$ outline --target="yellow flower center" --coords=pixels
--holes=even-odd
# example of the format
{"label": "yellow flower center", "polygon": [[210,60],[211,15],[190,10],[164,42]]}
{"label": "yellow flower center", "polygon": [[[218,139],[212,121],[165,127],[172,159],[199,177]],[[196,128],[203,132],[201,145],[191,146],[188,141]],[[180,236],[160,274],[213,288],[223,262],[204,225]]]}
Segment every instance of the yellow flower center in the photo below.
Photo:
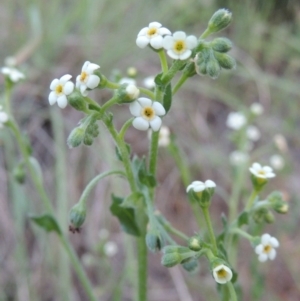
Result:
{"label": "yellow flower center", "polygon": [[145,119],[150,120],[154,118],[155,116],[155,112],[153,108],[151,107],[145,107],[144,109],[143,107],[142,114],[142,115]]}
{"label": "yellow flower center", "polygon": [[185,46],[185,42],[183,40],[179,40],[177,41],[176,41],[173,48],[174,48],[174,51],[179,53],[184,51],[186,47]]}
{"label": "yellow flower center", "polygon": [[267,246],[264,246],[264,251],[263,249],[264,253],[269,253],[272,249],[273,248],[269,245],[265,245]]}
{"label": "yellow flower center", "polygon": [[157,32],[157,28],[149,28],[147,32],[148,35],[151,36],[155,35]]}
{"label": "yellow flower center", "polygon": [[83,71],[80,76],[80,81],[85,81],[88,75],[87,73]]}
{"label": "yellow flower center", "polygon": [[261,170],[257,173],[260,175],[261,175],[265,176],[266,174],[267,173],[263,170]]}
{"label": "yellow flower center", "polygon": [[223,268],[221,269],[217,272],[218,277],[221,278],[226,278],[227,273]]}
{"label": "yellow flower center", "polygon": [[61,84],[59,85],[55,88],[55,92],[58,94],[62,93],[63,89],[63,87]]}

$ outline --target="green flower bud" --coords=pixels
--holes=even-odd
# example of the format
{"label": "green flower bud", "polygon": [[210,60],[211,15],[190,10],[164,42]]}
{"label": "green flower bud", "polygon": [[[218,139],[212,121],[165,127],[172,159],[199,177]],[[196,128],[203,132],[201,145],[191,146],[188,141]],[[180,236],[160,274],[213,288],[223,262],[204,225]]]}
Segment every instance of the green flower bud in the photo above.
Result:
{"label": "green flower bud", "polygon": [[274,207],[274,210],[278,213],[282,214],[286,214],[289,210],[289,205],[286,203],[284,203],[279,206]]}
{"label": "green flower bud", "polygon": [[157,231],[152,229],[152,230],[150,229],[146,235],[146,244],[149,250],[153,252],[155,252],[160,251],[163,243],[162,240],[160,233]]}
{"label": "green flower bud", "polygon": [[257,210],[252,213],[252,217],[255,222],[259,224],[263,223],[265,220],[265,216],[268,212],[268,209],[264,208],[261,208]]}
{"label": "green flower bud", "polygon": [[176,265],[181,263],[182,259],[181,255],[179,253],[173,252],[174,253],[170,253],[164,254],[161,260],[161,264],[166,267],[172,267]]}
{"label": "green flower bud", "polygon": [[226,54],[222,53],[215,52],[215,57],[217,60],[220,66],[225,69],[234,69],[236,66],[236,62],[234,58]]}
{"label": "green flower bud", "polygon": [[275,218],[272,212],[268,211],[264,216],[264,221],[267,223],[273,223],[275,220]]}
{"label": "green flower bud", "polygon": [[194,236],[190,238],[188,242],[188,246],[190,250],[195,251],[200,251],[202,247],[202,243],[198,236]]}
{"label": "green flower bud", "polygon": [[206,69],[207,73],[212,79],[216,79],[220,75],[221,69],[218,61],[212,54],[209,60],[206,65]]}
{"label": "green flower bud", "polygon": [[26,175],[24,167],[24,163],[23,162],[19,163],[14,169],[13,172],[13,176],[16,181],[20,184],[23,184],[25,182],[26,176]]}
{"label": "green flower bud", "polygon": [[199,265],[198,260],[192,258],[186,262],[182,263],[182,266],[186,271],[194,274],[195,273],[199,270]]}
{"label": "green flower bud", "polygon": [[78,147],[83,141],[85,137],[85,131],[81,126],[74,128],[70,134],[67,140],[67,144],[69,148],[71,148]]}
{"label": "green flower bud", "polygon": [[86,134],[87,134],[95,138],[99,135],[99,127],[97,123],[96,122],[96,121],[92,122],[88,125],[88,126],[86,130]]}
{"label": "green flower bud", "polygon": [[76,90],[73,91],[68,97],[68,101],[71,106],[75,109],[79,111],[81,111],[85,112],[87,107],[87,105],[84,96],[82,96],[80,92]]}
{"label": "green flower bud", "polygon": [[138,88],[135,85],[131,84],[124,84],[117,90],[116,94],[118,97],[119,98],[118,103],[128,103],[132,102],[136,99],[138,98],[140,92]]}
{"label": "green flower bud", "polygon": [[229,39],[225,38],[216,38],[211,42],[211,46],[214,51],[224,53],[228,52],[232,47],[232,43]]}
{"label": "green flower bud", "polygon": [[164,254],[175,253],[182,253],[182,254],[190,251],[190,249],[189,248],[176,245],[167,245],[169,246],[165,246],[162,250],[162,251]]}
{"label": "green flower bud", "polygon": [[93,143],[93,137],[91,135],[87,134],[86,134],[84,138],[83,143],[88,146],[92,145]]}
{"label": "green flower bud", "polygon": [[229,10],[225,9],[219,9],[219,10],[215,12],[211,18],[208,23],[208,28],[211,33],[220,31],[227,27],[230,23],[232,18],[232,14]]}
{"label": "green flower bud", "polygon": [[71,224],[75,229],[79,229],[81,227],[85,220],[86,216],[86,204],[82,203],[78,203],[74,205],[70,211],[69,216],[69,220]]}

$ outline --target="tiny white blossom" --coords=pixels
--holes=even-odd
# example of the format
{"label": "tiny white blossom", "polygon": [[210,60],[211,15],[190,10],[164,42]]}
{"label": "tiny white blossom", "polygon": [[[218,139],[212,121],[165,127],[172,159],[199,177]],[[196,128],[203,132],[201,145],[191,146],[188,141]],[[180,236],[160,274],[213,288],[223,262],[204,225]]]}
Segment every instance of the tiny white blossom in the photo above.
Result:
{"label": "tiny white blossom", "polygon": [[67,96],[68,95],[72,93],[74,89],[74,85],[70,80],[72,76],[67,74],[63,76],[59,79],[55,79],[51,82],[50,86],[51,92],[48,98],[50,105],[57,103],[59,107],[63,109],[64,108],[66,107],[68,103]]}
{"label": "tiny white blossom", "polygon": [[255,251],[257,255],[258,253],[258,259],[260,262],[264,262],[268,260],[268,259],[273,260],[274,260],[276,256],[276,252],[275,248],[279,247],[279,243],[277,239],[274,237],[273,237],[266,233],[261,236],[261,244],[255,247]]}
{"label": "tiny white blossom", "polygon": [[245,125],[247,121],[245,116],[243,113],[239,112],[230,112],[227,118],[226,125],[230,128],[235,130],[239,130],[240,129]]}
{"label": "tiny white blossom", "polygon": [[133,100],[137,98],[139,96],[140,92],[140,90],[134,85],[132,84],[128,84],[126,88],[126,92],[129,98]]}
{"label": "tiny white blossom", "polygon": [[2,107],[0,104],[0,128],[3,128],[3,125],[7,122],[9,118],[7,113],[3,111],[2,112]]}
{"label": "tiny white blossom", "polygon": [[80,91],[83,96],[87,96],[88,94],[87,88],[88,89],[93,89],[97,87],[100,82],[100,77],[94,74],[93,74],[95,70],[99,69],[101,67],[99,65],[86,61],[83,66],[82,69],[81,74],[77,76],[76,81],[76,87],[81,90]]}
{"label": "tiny white blossom", "polygon": [[272,156],[271,156],[269,161],[271,166],[275,169],[277,170],[281,170],[284,167],[285,163],[283,157],[277,154],[276,154]]}
{"label": "tiny white blossom", "polygon": [[21,72],[15,68],[11,67],[4,67],[2,68],[1,69],[1,73],[9,78],[12,82],[16,83],[22,79],[26,78],[25,77],[25,75]]}
{"label": "tiny white blossom", "polygon": [[119,84],[122,85],[122,84],[135,85],[137,84],[135,79],[128,77],[124,77],[120,79]]}
{"label": "tiny white blossom", "polygon": [[254,115],[258,116],[262,114],[264,110],[263,106],[259,103],[254,103],[250,106],[250,110]]}
{"label": "tiny white blossom", "polygon": [[251,125],[247,127],[246,132],[247,138],[253,141],[258,141],[260,139],[261,135],[260,131],[259,130],[256,126]]}
{"label": "tiny white blossom", "polygon": [[286,138],[281,134],[276,134],[273,139],[276,146],[281,152],[286,153],[288,150],[288,146]]}
{"label": "tiny white blossom", "polygon": [[215,188],[216,186],[215,182],[214,182],[211,180],[207,180],[204,182],[198,181],[194,181],[187,187],[186,192],[188,192],[192,189],[195,192],[199,192],[203,191],[208,188]]}
{"label": "tiny white blossom", "polygon": [[109,257],[112,257],[117,254],[118,250],[118,247],[116,243],[112,241],[108,241],[107,244],[106,242],[103,248],[105,255]]}
{"label": "tiny white blossom", "polygon": [[161,118],[158,116],[163,116],[166,112],[163,106],[159,102],[153,101],[147,98],[142,97],[131,103],[129,107],[131,114],[136,117],[133,121],[133,125],[136,129],[141,130],[148,130],[150,126],[153,131],[157,131],[160,129],[162,122]]}
{"label": "tiny white blossom", "polygon": [[223,264],[216,266],[213,270],[213,276],[216,282],[220,284],[224,284],[230,281],[231,281],[233,275],[231,269],[225,265]]}
{"label": "tiny white blossom", "polygon": [[233,151],[230,155],[230,157],[229,159],[231,164],[234,165],[238,165],[245,164],[249,159],[249,155],[246,153],[241,151],[235,150],[237,151]]}
{"label": "tiny white blossom", "polygon": [[271,167],[267,166],[263,166],[258,163],[253,163],[253,164],[249,169],[250,171],[255,177],[265,179],[271,178],[275,177],[275,173],[273,173],[273,169]]}
{"label": "tiny white blossom", "polygon": [[[161,147],[167,147],[170,143],[170,131],[168,127],[166,126],[161,126],[159,134],[158,142],[158,146]],[[149,130],[148,134],[148,138],[150,139],[152,135],[152,130]]]}
{"label": "tiny white blossom", "polygon": [[163,47],[163,36],[166,35],[171,35],[171,34],[170,30],[162,26],[160,23],[156,22],[151,22],[148,27],[143,27],[138,34],[136,41],[137,46],[141,48],[145,48],[149,43],[154,49],[159,49]]}
{"label": "tiny white blossom", "polygon": [[190,57],[192,53],[192,49],[196,47],[197,45],[197,38],[192,35],[188,36],[187,37],[185,32],[181,31],[176,31],[172,36],[168,36],[164,37],[163,43],[163,47],[167,50],[167,54],[173,59],[185,60],[189,58]]}
{"label": "tiny white blossom", "polygon": [[150,77],[146,77],[143,81],[144,86],[149,89],[151,89],[155,88],[155,80],[154,82],[155,77],[153,76],[148,76]]}

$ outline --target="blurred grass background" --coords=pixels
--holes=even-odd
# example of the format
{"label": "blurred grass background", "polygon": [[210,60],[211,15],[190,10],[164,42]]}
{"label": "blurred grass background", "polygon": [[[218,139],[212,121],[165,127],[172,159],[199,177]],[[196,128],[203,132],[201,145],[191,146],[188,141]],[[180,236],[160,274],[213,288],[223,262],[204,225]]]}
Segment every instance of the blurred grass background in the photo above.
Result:
{"label": "blurred grass background", "polygon": [[[119,69],[124,76],[128,67],[136,66],[140,85],[144,77],[158,73],[160,66],[157,56],[148,49],[142,50],[134,45],[138,31],[152,21],[158,21],[172,31],[182,30],[200,37],[212,13],[219,8],[225,7],[233,12],[233,21],[230,27],[219,35],[229,37],[235,45],[232,53],[239,63],[235,72],[223,73],[217,81],[195,75],[175,97],[171,112],[163,121],[174,133],[187,158],[195,179],[213,179],[220,188],[212,207],[216,228],[221,230],[220,214],[227,213],[227,203],[231,192],[233,175],[229,162],[229,155],[234,148],[229,139],[230,132],[225,126],[227,116],[230,111],[246,110],[252,102],[261,102],[266,112],[256,121],[263,138],[256,144],[250,160],[268,164],[269,156],[279,152],[272,139],[279,133],[285,137],[288,147],[284,154],[285,167],[267,189],[266,194],[275,189],[285,191],[291,209],[288,215],[276,216],[276,223],[267,226],[265,231],[279,238],[281,245],[278,256],[274,262],[259,264],[251,246],[246,241],[241,243],[238,264],[239,277],[245,300],[300,300],[300,272],[298,268],[300,245],[299,222],[300,120],[299,116],[300,34],[300,6],[298,1],[221,0],[109,1],[60,1],[2,0],[0,15],[0,62],[9,56],[16,56],[20,69],[27,75],[27,80],[16,87],[13,96],[13,105],[16,119],[32,143],[34,155],[41,163],[46,188],[56,207],[59,220],[68,232],[68,209],[75,204],[88,181],[97,174],[119,164],[114,155],[114,145],[103,126],[99,138],[91,148],[84,147],[68,150],[65,142],[68,135],[83,115],[69,107],[63,110],[48,106],[49,85],[52,79],[67,73],[77,76],[85,59],[100,64],[102,73],[109,76],[114,69]],[[27,217],[29,213],[39,213],[44,211],[28,178],[24,186],[15,183],[11,170],[19,163],[20,156],[10,132],[1,130],[0,135],[0,205],[0,300],[39,301],[86,300],[80,284],[70,270],[70,265],[53,234],[47,235],[29,223]],[[128,188],[119,179],[106,179],[99,184],[90,199],[88,217],[81,233],[70,237],[96,288],[100,300],[132,300],[132,288],[137,284],[131,264],[135,257],[132,239],[122,234],[117,221],[109,213],[110,193],[125,195]],[[203,260],[199,274],[191,276],[176,268],[168,270],[160,265],[160,254],[150,254],[149,283],[149,300],[217,300],[215,285]],[[172,158],[164,148],[159,153],[159,186],[157,192],[157,208],[170,219],[175,226],[190,236],[198,230],[185,197],[185,191]],[[142,155],[147,153],[147,135],[132,128],[127,132],[126,140],[133,145],[133,152]],[[116,242],[120,251],[112,258],[105,256],[102,245],[107,240]],[[115,122],[120,126],[130,115],[127,106],[114,108]],[[92,95],[101,103],[109,99],[110,91],[97,91]],[[246,188],[241,194],[241,201],[246,198],[251,185],[246,176]],[[110,235],[106,238],[98,232],[106,228]]]}

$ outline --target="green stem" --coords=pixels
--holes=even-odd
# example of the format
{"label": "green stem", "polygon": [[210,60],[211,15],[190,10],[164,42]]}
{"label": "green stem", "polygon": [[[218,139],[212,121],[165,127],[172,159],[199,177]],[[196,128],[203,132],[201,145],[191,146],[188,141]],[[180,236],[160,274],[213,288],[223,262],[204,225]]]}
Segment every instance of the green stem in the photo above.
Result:
{"label": "green stem", "polygon": [[258,191],[254,189],[251,194],[249,199],[248,200],[248,201],[245,208],[247,211],[250,210],[253,205],[254,202],[258,193]]}
{"label": "green stem", "polygon": [[172,94],[175,95],[175,94],[184,83],[187,79],[189,77],[185,74],[182,74],[182,75],[178,81],[173,89]]}
{"label": "green stem", "polygon": [[186,62],[184,61],[179,60],[175,60],[171,66],[167,73],[166,73],[162,76],[161,80],[166,86],[169,83],[178,71]]}
{"label": "green stem", "polygon": [[139,287],[138,294],[138,300],[141,301],[146,301],[147,299],[147,268],[148,264],[147,259],[147,247],[145,241],[145,235],[141,235],[137,240],[138,245],[138,283]]}
{"label": "green stem", "polygon": [[235,301],[239,300],[237,298],[236,292],[234,288],[233,284],[230,280],[230,282],[227,282],[226,284],[230,294],[230,301]]}
{"label": "green stem", "polygon": [[123,140],[124,140],[125,132],[126,134],[127,129],[131,126],[134,119],[135,118],[130,118],[132,119],[127,120],[122,127],[119,133],[119,138]]}
{"label": "green stem", "polygon": [[153,92],[145,88],[139,87],[137,88],[141,91],[140,92],[146,95],[152,100],[156,99],[155,98],[155,96]]}
{"label": "green stem", "polygon": [[107,80],[106,84],[106,88],[111,89],[118,89],[120,86],[120,84],[115,83],[108,80]]}
{"label": "green stem", "polygon": [[101,111],[101,107],[97,102],[92,99],[88,97],[85,97],[85,101],[90,104],[98,108],[99,110],[100,111]]}
{"label": "green stem", "polygon": [[209,29],[210,28],[206,28],[206,29],[202,34],[200,37],[200,39],[203,39],[209,36],[211,33]]}
{"label": "green stem", "polygon": [[214,255],[217,255],[217,251],[218,251],[217,247],[216,240],[213,229],[210,216],[209,209],[208,207],[201,207],[203,214],[205,218],[206,224],[208,231],[209,236],[212,246]]}
{"label": "green stem", "polygon": [[11,84],[7,78],[5,78],[5,112],[9,115],[11,115]]}
{"label": "green stem", "polygon": [[231,233],[240,234],[238,235],[242,236],[250,241],[254,240],[253,239],[253,236],[242,230],[238,228],[234,228],[230,230]]}
{"label": "green stem", "polygon": [[168,66],[166,57],[164,49],[160,49],[158,52],[159,58],[160,58],[161,66],[162,71],[164,74],[168,72]]}
{"label": "green stem", "polygon": [[159,135],[159,131],[155,132],[152,132],[151,141],[150,151],[149,160],[149,171],[155,178],[156,176],[156,171],[157,159],[158,145]]}
{"label": "green stem", "polygon": [[105,112],[106,109],[115,104],[119,101],[119,97],[117,96],[113,96],[112,98],[105,103],[103,104],[102,108],[102,112]]}
{"label": "green stem", "polygon": [[189,237],[180,231],[176,229],[170,224],[164,224],[165,229],[169,232],[183,239],[184,241],[188,241],[189,239]]}

